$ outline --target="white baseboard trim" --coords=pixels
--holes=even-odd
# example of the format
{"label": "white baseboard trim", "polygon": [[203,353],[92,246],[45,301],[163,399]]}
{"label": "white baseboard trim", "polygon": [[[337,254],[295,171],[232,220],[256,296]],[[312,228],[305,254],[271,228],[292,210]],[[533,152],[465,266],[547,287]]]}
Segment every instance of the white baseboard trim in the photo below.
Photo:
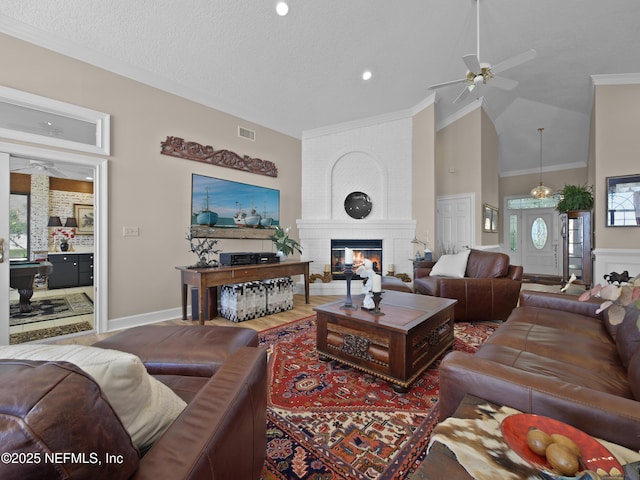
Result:
{"label": "white baseboard trim", "polygon": [[[169,320],[182,319],[182,307],[175,308],[161,311],[152,312],[109,320],[107,323],[108,327],[107,332],[111,332],[137,326],[157,323]],[[191,306],[187,305],[187,318],[190,318],[191,312]]]}

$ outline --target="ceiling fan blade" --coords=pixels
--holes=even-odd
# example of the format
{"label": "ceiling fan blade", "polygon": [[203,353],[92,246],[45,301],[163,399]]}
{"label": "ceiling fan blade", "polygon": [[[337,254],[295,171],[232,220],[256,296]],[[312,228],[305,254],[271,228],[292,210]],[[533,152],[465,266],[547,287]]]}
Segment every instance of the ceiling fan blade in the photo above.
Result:
{"label": "ceiling fan blade", "polygon": [[44,175],[52,177],[64,178],[68,178],[67,174],[57,168],[53,166],[42,163],[38,163],[34,162],[27,166],[19,168],[15,168],[11,169],[12,172],[17,173],[21,173],[33,175]]}
{"label": "ceiling fan blade", "polygon": [[54,167],[46,167],[46,170],[49,176],[51,176],[61,178],[68,178],[68,175],[60,170]]}
{"label": "ceiling fan blade", "polygon": [[463,100],[464,99],[475,89],[475,85],[468,85],[470,86],[466,86],[456,98],[453,102],[454,103],[458,103],[458,102]]}
{"label": "ceiling fan blade", "polygon": [[466,77],[461,79],[455,80],[429,86],[428,89],[434,89],[448,86],[466,82],[467,81]]}
{"label": "ceiling fan blade", "polygon": [[488,85],[506,90],[511,90],[515,88],[518,84],[518,82],[514,80],[502,77],[493,77],[487,82],[487,86]]}
{"label": "ceiling fan blade", "polygon": [[466,54],[462,58],[469,71],[477,74],[481,72],[482,68],[479,61],[477,54]]}
{"label": "ceiling fan blade", "polygon": [[32,167],[24,167],[22,168],[11,168],[10,171],[14,173],[21,173],[25,172],[29,173],[33,171]]}
{"label": "ceiling fan blade", "polygon": [[520,54],[514,56],[496,65],[491,67],[491,72],[495,74],[503,72],[509,69],[533,59],[536,57],[537,53],[534,49],[530,49]]}

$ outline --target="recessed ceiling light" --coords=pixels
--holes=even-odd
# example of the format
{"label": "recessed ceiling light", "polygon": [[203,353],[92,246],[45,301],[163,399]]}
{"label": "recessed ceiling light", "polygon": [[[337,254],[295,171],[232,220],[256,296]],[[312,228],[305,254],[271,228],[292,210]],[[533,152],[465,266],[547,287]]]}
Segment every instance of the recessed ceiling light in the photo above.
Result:
{"label": "recessed ceiling light", "polygon": [[277,3],[276,7],[276,11],[280,16],[284,16],[288,14],[289,8],[286,2],[282,1]]}
{"label": "recessed ceiling light", "polygon": [[371,79],[372,77],[372,72],[368,70],[367,70],[362,73],[362,79],[366,81]]}

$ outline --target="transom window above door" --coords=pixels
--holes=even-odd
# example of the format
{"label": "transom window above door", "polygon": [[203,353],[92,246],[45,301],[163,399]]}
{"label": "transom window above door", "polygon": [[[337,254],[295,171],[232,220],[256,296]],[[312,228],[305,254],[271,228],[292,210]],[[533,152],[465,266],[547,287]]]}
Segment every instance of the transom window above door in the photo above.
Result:
{"label": "transom window above door", "polygon": [[78,151],[104,155],[110,155],[110,115],[78,106],[6,87],[0,86],[0,136],[9,139],[65,148]]}

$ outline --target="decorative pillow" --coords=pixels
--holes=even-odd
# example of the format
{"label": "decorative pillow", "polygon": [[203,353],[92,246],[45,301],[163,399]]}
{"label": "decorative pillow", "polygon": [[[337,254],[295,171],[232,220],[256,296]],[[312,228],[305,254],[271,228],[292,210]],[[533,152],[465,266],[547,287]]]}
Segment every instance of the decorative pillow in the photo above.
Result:
{"label": "decorative pillow", "polygon": [[64,361],[74,364],[94,378],[117,414],[137,447],[141,450],[148,448],[161,436],[187,405],[172,390],[148,374],[144,365],[137,356],[119,351],[79,345],[50,345],[26,344],[0,347],[0,358],[48,361]]}
{"label": "decorative pillow", "polygon": [[470,250],[464,250],[454,255],[445,255],[441,256],[432,269],[429,276],[443,276],[457,278],[463,278],[465,275]]}
{"label": "decorative pillow", "polygon": [[[14,455],[13,462],[0,462],[0,479],[37,479],[60,480],[66,479],[123,480],[130,479],[138,467],[139,454],[128,433],[96,381],[78,367],[68,362],[43,362],[23,360],[0,360],[0,426],[2,451]],[[70,453],[79,457],[75,461],[63,456]],[[107,458],[119,459],[109,462]]]}

